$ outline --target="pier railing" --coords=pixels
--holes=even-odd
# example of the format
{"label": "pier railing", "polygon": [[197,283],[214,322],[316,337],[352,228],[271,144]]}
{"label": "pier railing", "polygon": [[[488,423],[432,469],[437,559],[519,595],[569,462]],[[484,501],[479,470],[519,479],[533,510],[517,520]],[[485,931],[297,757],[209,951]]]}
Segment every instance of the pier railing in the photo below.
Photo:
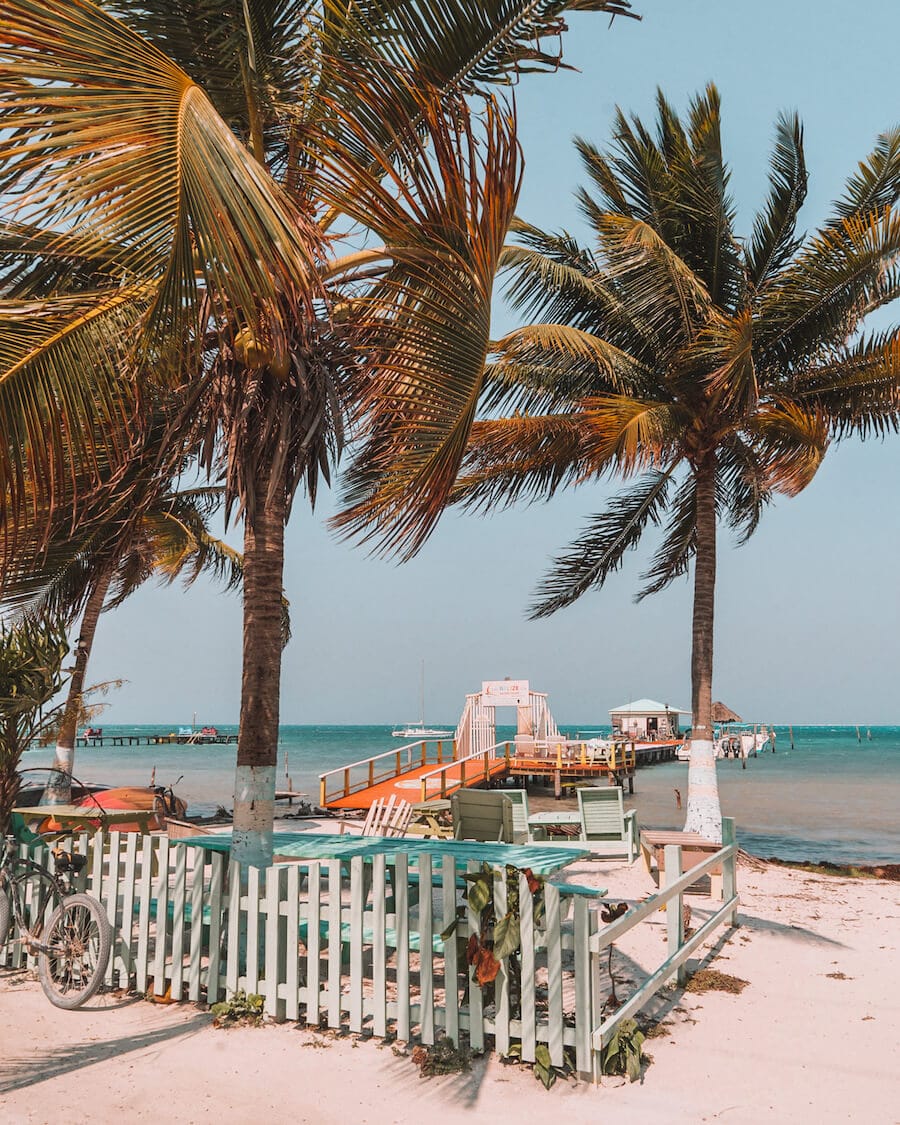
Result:
{"label": "pier railing", "polygon": [[[213,1003],[240,990],[261,995],[270,1018],[432,1044],[441,1031],[457,1043],[464,1035],[475,1050],[488,1045],[504,1056],[516,1051],[528,1063],[546,1046],[552,1065],[563,1066],[565,1048],[574,1048],[577,1071],[597,1078],[601,1051],[625,1017],[636,1015],[669,980],[684,981],[686,960],[722,926],[737,925],[736,846],[732,821],[725,820],[722,848],[688,871],[681,871],[681,848],[666,848],[664,886],[608,926],[601,920],[598,900],[548,879],[535,891],[524,871],[512,875],[499,863],[493,873],[493,904],[498,917],[507,907],[511,887],[518,890],[520,943],[500,964],[489,1007],[465,954],[468,935],[481,932],[482,916],[470,903],[458,908],[462,876],[477,869],[449,855],[415,854],[415,842],[388,863],[385,854],[319,861],[298,860],[263,869],[241,867],[224,854],[157,836],[82,834],[74,846],[89,858],[81,884],[103,902],[115,934],[106,985],[185,1001]],[[628,963],[627,976],[638,981],[631,995],[622,996],[622,981],[609,977],[610,951],[637,925],[655,921],[666,907],[667,948],[660,964],[656,955]],[[696,900],[695,917],[708,916],[685,938],[682,896],[701,876],[721,872],[714,898]],[[35,967],[14,934],[0,956],[0,966]],[[606,1016],[606,1001],[613,986],[625,1002]]]}
{"label": "pier railing", "polygon": [[419,775],[420,793],[420,801],[446,797],[459,789],[483,781],[486,785],[498,771],[496,767],[502,761],[507,772],[511,758],[511,743],[506,741],[461,757]]}
{"label": "pier railing", "polygon": [[452,739],[417,741],[335,769],[320,775],[320,805],[324,807],[330,803],[397,777],[414,769],[426,766],[430,762],[437,764],[456,760],[456,742]]}

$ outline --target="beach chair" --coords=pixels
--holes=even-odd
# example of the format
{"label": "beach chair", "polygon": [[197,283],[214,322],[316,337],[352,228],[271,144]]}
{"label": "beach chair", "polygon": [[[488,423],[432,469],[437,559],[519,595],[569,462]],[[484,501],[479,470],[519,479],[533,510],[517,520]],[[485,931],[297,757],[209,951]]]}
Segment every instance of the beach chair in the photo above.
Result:
{"label": "beach chair", "polygon": [[410,802],[391,796],[388,800],[378,799],[371,805],[361,832],[363,836],[397,837],[405,835],[412,816],[412,806]]}
{"label": "beach chair", "polygon": [[531,835],[528,820],[529,816],[528,797],[527,792],[523,789],[514,789],[506,792],[502,795],[512,802],[513,828],[513,838],[512,842],[518,844],[531,842]]}
{"label": "beach chair", "polygon": [[452,795],[451,802],[454,838],[479,841],[512,843],[514,838],[513,809],[512,801],[501,793],[475,789],[463,789]]}
{"label": "beach chair", "polygon": [[634,861],[637,849],[636,815],[634,810],[624,811],[622,787],[585,787],[577,789],[581,826],[581,840],[591,843],[591,852],[601,851],[614,854],[618,851],[617,844],[623,844],[630,864]]}

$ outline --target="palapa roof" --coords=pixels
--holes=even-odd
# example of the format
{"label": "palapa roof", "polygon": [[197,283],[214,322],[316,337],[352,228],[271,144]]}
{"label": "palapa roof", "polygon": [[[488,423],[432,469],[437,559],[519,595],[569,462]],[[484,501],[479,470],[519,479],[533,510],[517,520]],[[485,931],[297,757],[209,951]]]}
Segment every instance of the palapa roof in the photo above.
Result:
{"label": "palapa roof", "polygon": [[738,722],[743,722],[740,716],[720,701],[712,703],[712,721],[717,723]]}
{"label": "palapa roof", "polygon": [[610,714],[663,714],[667,713],[690,714],[690,712],[670,705],[644,698],[610,710]]}

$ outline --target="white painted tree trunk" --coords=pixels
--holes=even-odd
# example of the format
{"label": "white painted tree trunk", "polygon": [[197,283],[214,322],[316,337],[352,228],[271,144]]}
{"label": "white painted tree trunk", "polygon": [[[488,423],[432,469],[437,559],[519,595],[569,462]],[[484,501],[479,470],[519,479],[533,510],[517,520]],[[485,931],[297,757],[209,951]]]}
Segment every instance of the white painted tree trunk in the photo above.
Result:
{"label": "white painted tree trunk", "polygon": [[71,800],[71,783],[74,761],[74,746],[57,743],[51,773],[40,802],[46,805],[61,805],[68,804]]}
{"label": "white painted tree trunk", "polygon": [[261,867],[270,866],[272,861],[272,840],[276,775],[276,766],[254,766],[240,765],[236,767],[234,803],[234,824],[231,855],[238,863]]}
{"label": "white painted tree trunk", "polygon": [[714,747],[712,739],[691,739],[689,766],[688,801],[684,831],[698,833],[716,843],[722,843],[722,819],[718,793]]}

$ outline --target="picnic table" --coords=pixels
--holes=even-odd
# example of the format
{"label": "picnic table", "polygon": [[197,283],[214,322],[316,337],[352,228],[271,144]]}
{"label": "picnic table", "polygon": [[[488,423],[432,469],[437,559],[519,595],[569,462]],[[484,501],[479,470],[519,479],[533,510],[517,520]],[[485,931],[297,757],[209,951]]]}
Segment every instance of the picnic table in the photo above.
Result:
{"label": "picnic table", "polygon": [[570,809],[568,810],[555,810],[539,812],[532,814],[528,817],[529,832],[534,836],[536,830],[541,835],[536,838],[546,838],[548,828],[567,828],[573,826],[581,827],[581,815],[579,809]]}
{"label": "picnic table", "polygon": [[71,805],[44,805],[19,807],[13,808],[12,812],[21,816],[27,824],[51,818],[60,824],[63,830],[72,831],[110,827],[126,823],[138,823],[142,832],[149,832],[149,823],[151,819],[156,820],[158,813],[156,809],[109,809],[93,805],[87,806]]}
{"label": "picnic table", "polygon": [[[273,836],[273,853],[276,861],[319,860],[339,859],[345,862],[359,855],[368,863],[378,855],[384,855],[389,866],[399,853],[414,856],[429,854],[436,858],[451,856],[461,863],[472,861],[498,866],[510,865],[520,869],[528,868],[536,875],[547,876],[592,853],[579,845],[539,844],[515,845],[448,839],[389,837],[367,837],[313,833],[275,832]],[[232,833],[183,837],[172,842],[176,845],[197,847],[211,851],[230,852]]]}

